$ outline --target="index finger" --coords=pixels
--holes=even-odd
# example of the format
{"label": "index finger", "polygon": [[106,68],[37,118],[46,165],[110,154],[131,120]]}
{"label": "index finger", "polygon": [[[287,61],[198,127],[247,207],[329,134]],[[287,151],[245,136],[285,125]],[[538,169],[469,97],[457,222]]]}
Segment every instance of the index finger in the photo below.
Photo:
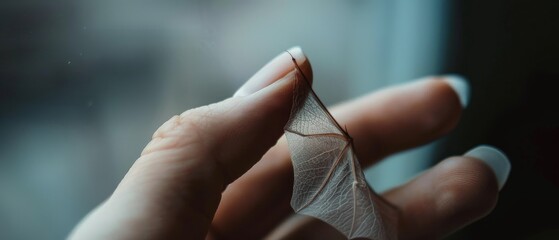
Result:
{"label": "index finger", "polygon": [[285,68],[271,69],[268,73],[260,76],[262,81],[266,80],[269,85],[259,86],[250,90],[247,95],[228,99],[221,102],[187,111],[179,116],[174,116],[157,130],[137,161],[133,165],[110,198],[85,218],[72,234],[72,238],[103,239],[138,239],[143,238],[204,239],[225,187],[244,173],[277,141],[290,114],[293,96],[294,84],[298,83],[299,73],[293,69],[291,56],[286,53],[279,57],[281,61],[289,61]]}

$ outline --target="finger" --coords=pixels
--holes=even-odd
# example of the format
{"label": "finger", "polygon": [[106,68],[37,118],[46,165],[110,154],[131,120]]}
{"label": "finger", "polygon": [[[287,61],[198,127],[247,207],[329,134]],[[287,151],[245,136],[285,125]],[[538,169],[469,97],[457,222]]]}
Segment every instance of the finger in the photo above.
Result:
{"label": "finger", "polygon": [[[448,132],[457,122],[461,112],[460,96],[450,83],[457,80],[445,80],[431,78],[387,89],[335,107],[332,112],[340,124],[347,127],[356,145],[358,156],[364,166],[368,166],[383,156],[406,148],[424,144]],[[278,144],[265,154],[261,161],[234,183],[230,185],[223,194],[223,199],[217,212],[212,226],[217,233],[224,237],[233,236],[244,238],[260,238],[291,213],[291,209],[289,205],[293,180],[292,169],[288,148],[283,138]]]}
{"label": "finger", "polygon": [[[130,239],[145,238],[187,238],[200,239],[204,238],[223,191],[227,185],[245,172],[277,141],[290,114],[293,96],[294,84],[300,83],[296,79],[301,78],[299,72],[295,71],[291,55],[301,61],[304,56],[295,52],[282,54],[263,69],[263,73],[258,76],[259,80],[270,84],[247,89],[236,97],[214,104],[190,110],[172,118],[160,127],[153,135],[153,141],[148,144],[140,157],[134,164],[110,198],[81,224],[75,236],[93,235],[101,238],[126,238]],[[146,231],[133,231],[140,226]],[[289,63],[276,64],[275,60]],[[284,68],[274,69],[279,66]]]}
{"label": "finger", "polygon": [[309,240],[313,239],[322,240],[343,240],[348,238],[333,227],[326,223],[310,216],[294,214],[277,228],[274,229],[270,234],[266,236],[266,239],[276,239]]}
{"label": "finger", "polygon": [[498,197],[498,192],[507,180],[510,169],[510,162],[504,154],[495,148],[482,146],[469,151],[465,156],[448,158],[420,176],[406,184],[384,194],[385,199],[397,206],[400,210],[399,227],[399,238],[404,239],[438,239],[453,232],[486,215],[494,208]]}
{"label": "finger", "polygon": [[[495,148],[485,146],[481,146],[470,151],[463,156],[448,158],[408,183],[383,194],[386,200],[395,205],[399,209],[398,224],[398,239],[439,239],[488,214],[496,204],[499,189],[503,186],[507,179],[510,171],[510,163],[505,155]],[[277,229],[272,233],[271,238],[278,239],[344,239],[343,235],[327,224],[315,218],[304,216],[291,217],[288,223]]]}
{"label": "finger", "polygon": [[342,104],[333,108],[332,112],[339,122],[346,126],[351,136],[355,139],[354,146],[362,164],[368,166],[388,155],[393,153],[427,143],[444,135],[456,126],[460,117],[462,109],[467,105],[469,88],[466,81],[455,75],[443,77],[427,78],[407,84],[387,89],[361,98],[351,102]]}

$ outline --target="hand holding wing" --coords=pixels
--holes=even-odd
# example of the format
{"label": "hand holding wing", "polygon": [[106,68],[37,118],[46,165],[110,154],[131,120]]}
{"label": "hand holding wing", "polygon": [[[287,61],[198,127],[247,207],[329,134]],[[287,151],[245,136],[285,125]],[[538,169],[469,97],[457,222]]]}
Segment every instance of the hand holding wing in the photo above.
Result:
{"label": "hand holding wing", "polygon": [[308,89],[295,89],[293,105],[290,118],[285,127],[285,133],[291,153],[295,178],[291,206],[298,213],[315,217],[333,226],[349,238],[390,239],[395,238],[394,222],[386,222],[394,215],[394,210],[385,202],[373,193],[368,186],[354,152],[351,138],[332,117],[313,91],[309,83],[295,62],[297,81],[301,81],[295,86]]}

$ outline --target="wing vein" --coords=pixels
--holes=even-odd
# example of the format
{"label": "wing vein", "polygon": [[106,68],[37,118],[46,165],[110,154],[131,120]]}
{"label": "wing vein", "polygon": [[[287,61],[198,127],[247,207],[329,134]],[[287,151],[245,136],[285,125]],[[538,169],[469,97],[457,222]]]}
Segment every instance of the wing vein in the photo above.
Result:
{"label": "wing vein", "polygon": [[332,175],[332,174],[343,157],[343,156],[347,150],[349,145],[347,142],[343,149],[340,153],[327,174],[326,178],[324,180],[321,185],[318,189],[313,195],[310,200],[298,209],[295,211],[300,211],[300,210],[305,208],[306,207],[316,199],[316,198],[329,181]]}

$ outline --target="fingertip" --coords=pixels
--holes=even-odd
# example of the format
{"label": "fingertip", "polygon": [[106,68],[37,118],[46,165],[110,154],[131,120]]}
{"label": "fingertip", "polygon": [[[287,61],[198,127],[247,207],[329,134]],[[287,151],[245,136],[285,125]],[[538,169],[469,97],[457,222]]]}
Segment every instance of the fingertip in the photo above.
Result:
{"label": "fingertip", "polygon": [[293,47],[292,47],[287,50],[286,51],[295,59],[297,64],[302,64],[306,61],[306,57],[302,50],[300,46],[295,46]]}
{"label": "fingertip", "polygon": [[[312,82],[312,70],[308,59],[300,47],[296,46],[289,49],[281,53],[270,61],[258,71],[237,90],[234,95],[235,97],[240,96],[246,96],[254,93],[262,89],[283,78],[288,74],[296,67],[294,64],[296,63],[303,73],[309,82]],[[293,61],[295,58],[295,63]]]}
{"label": "fingertip", "polygon": [[305,54],[300,46],[295,46],[291,48],[286,51],[294,58],[296,63],[302,72],[303,76],[312,84],[313,80],[313,74],[312,67],[309,60]]}
{"label": "fingertip", "polygon": [[497,179],[499,190],[501,190],[505,184],[507,180],[510,173],[511,167],[510,161],[506,155],[500,150],[494,147],[487,145],[481,145],[474,148],[463,155],[465,156],[472,157],[480,160],[489,166],[495,175]]}
{"label": "fingertip", "polygon": [[485,216],[491,212],[497,203],[498,195],[498,186],[490,168],[485,164],[479,161],[474,161],[467,157],[456,156],[446,159],[435,167],[440,177],[435,180],[436,192],[439,217],[439,221],[448,223],[445,235],[455,231],[459,228]]}
{"label": "fingertip", "polygon": [[427,239],[443,237],[489,214],[495,207],[498,197],[498,186],[492,171],[484,162],[474,160],[470,157],[458,156],[446,159],[408,183],[388,192],[384,196],[401,210],[401,224],[399,233],[402,238]]}
{"label": "fingertip", "polygon": [[441,76],[446,83],[454,90],[460,101],[462,108],[466,108],[469,102],[470,98],[470,87],[469,83],[466,79],[466,78],[460,75],[456,74],[448,74],[450,75],[445,75]]}

